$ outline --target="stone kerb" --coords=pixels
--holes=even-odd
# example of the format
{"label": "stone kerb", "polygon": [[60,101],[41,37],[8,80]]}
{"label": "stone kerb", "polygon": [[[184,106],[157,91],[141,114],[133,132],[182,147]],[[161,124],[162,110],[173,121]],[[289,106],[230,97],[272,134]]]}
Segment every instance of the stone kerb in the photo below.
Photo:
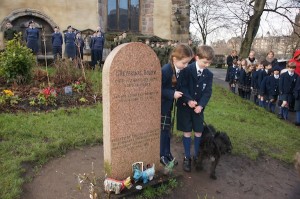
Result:
{"label": "stone kerb", "polygon": [[131,165],[135,162],[141,161],[147,164],[152,164],[159,165],[160,126],[161,92],[161,69],[159,60],[151,48],[144,44],[136,42],[119,45],[108,56],[105,62],[102,75],[103,91],[103,135],[105,171],[110,178],[123,179],[132,175]]}

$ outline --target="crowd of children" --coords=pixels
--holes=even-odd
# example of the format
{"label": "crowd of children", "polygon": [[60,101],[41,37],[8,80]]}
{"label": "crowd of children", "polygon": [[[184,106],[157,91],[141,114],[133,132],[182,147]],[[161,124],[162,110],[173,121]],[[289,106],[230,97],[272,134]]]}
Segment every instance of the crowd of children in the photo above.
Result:
{"label": "crowd of children", "polygon": [[296,50],[292,59],[288,61],[286,68],[281,68],[276,60],[272,51],[269,52],[265,60],[258,62],[254,57],[254,51],[251,51],[247,59],[238,59],[234,58],[231,65],[228,67],[226,79],[229,83],[230,90],[235,93],[237,88],[238,95],[243,98],[248,100],[252,99],[255,104],[273,113],[277,111],[276,107],[278,107],[278,117],[287,121],[288,117],[289,111],[296,111],[296,118],[295,125],[300,126],[300,54],[300,50]]}

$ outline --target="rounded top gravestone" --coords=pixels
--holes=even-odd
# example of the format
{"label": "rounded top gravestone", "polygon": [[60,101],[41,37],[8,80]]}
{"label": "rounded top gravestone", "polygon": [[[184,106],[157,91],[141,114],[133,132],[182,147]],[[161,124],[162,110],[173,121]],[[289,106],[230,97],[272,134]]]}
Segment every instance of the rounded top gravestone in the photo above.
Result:
{"label": "rounded top gravestone", "polygon": [[153,50],[143,43],[134,42],[120,45],[111,52],[105,60],[102,77],[103,93],[103,132],[104,154],[104,167],[108,177],[119,179],[123,179],[132,175],[132,163],[143,161],[145,165],[155,163],[158,167],[159,161],[160,135],[161,92],[161,68],[159,60]]}

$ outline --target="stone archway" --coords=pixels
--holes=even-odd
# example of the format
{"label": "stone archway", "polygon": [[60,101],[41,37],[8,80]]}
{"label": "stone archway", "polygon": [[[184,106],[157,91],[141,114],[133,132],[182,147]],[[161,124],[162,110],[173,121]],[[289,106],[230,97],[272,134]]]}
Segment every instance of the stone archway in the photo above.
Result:
{"label": "stone archway", "polygon": [[[10,21],[14,27],[18,32],[22,32],[23,36],[25,31],[28,26],[28,22],[31,20],[35,20],[36,26],[40,31],[39,47],[39,51],[38,54],[43,54],[45,53],[45,49],[47,49],[47,54],[52,54],[51,35],[54,30],[54,27],[58,25],[49,17],[43,13],[37,10],[31,9],[18,9],[9,14],[6,18],[4,18],[0,25],[0,30],[4,31],[7,20],[8,21]],[[42,35],[43,31],[46,39],[46,45],[44,45],[44,43],[42,39]]]}

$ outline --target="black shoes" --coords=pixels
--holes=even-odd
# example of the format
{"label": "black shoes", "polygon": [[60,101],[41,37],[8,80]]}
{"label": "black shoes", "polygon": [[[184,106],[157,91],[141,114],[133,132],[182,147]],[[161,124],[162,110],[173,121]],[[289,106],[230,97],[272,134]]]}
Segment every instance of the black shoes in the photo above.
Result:
{"label": "black shoes", "polygon": [[282,115],[283,114],[278,114],[278,118],[280,119],[284,119]]}
{"label": "black shoes", "polygon": [[174,164],[175,166],[178,165],[178,161],[173,157],[171,153],[166,156],[169,161],[173,161],[174,159]]}
{"label": "black shoes", "polygon": [[161,156],[160,159],[160,163],[164,165],[165,166],[167,166],[168,165],[170,161],[169,160],[166,156]]}
{"label": "black shoes", "polygon": [[194,157],[193,160],[196,171],[200,171],[203,170],[203,166],[202,163],[197,159],[199,158]]}
{"label": "black shoes", "polygon": [[295,123],[296,126],[300,126],[300,123],[296,122]]}
{"label": "black shoes", "polygon": [[185,156],[183,163],[183,170],[187,172],[191,172],[191,158],[186,158]]}

